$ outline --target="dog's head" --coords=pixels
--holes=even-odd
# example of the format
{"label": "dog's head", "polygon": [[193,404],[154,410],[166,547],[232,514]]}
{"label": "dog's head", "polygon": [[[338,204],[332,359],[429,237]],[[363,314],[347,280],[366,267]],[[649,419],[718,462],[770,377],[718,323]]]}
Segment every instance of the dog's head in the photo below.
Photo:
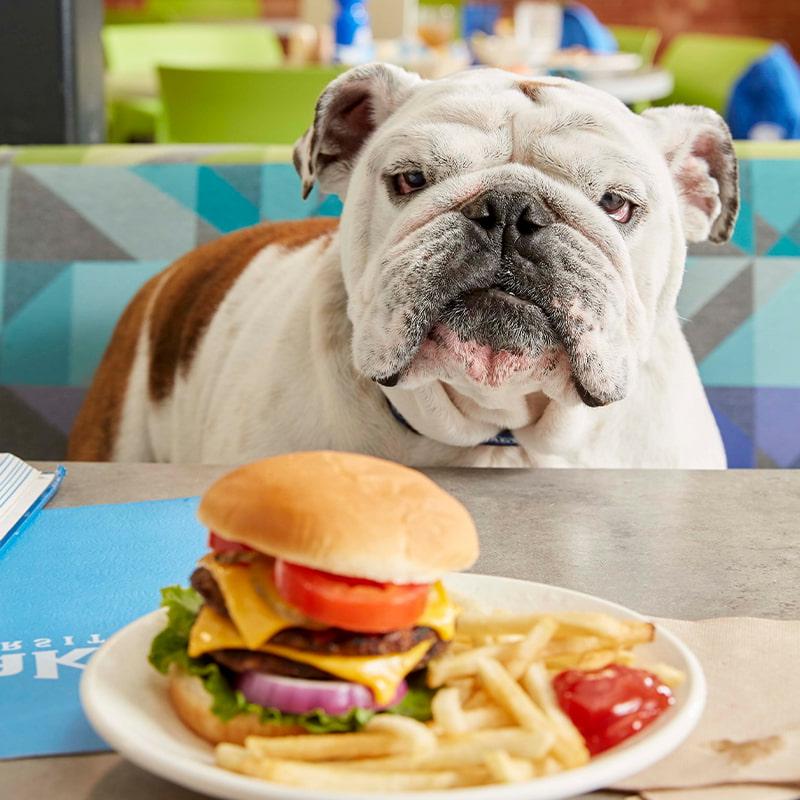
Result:
{"label": "dog's head", "polygon": [[341,225],[341,245],[356,368],[379,383],[410,388],[435,378],[467,390],[515,387],[598,406],[624,398],[665,313],[673,313],[688,241],[724,241],[730,236],[738,208],[737,169],[729,132],[720,117],[709,109],[675,106],[636,115],[611,96],[572,81],[547,78],[526,80],[498,70],[477,70],[430,82],[391,66],[378,64],[355,68],[336,79],[319,98],[314,124],[296,145],[294,159],[307,193],[315,183],[346,200]]}

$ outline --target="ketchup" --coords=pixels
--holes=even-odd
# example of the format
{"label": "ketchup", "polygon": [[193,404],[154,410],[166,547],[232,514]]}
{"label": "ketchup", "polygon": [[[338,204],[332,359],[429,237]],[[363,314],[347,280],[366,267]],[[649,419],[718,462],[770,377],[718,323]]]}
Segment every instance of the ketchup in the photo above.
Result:
{"label": "ketchup", "polygon": [[616,664],[612,664],[604,668],[588,671],[573,669],[559,673],[553,680],[553,686],[560,706],[583,736],[590,754],[595,755],[612,747],[636,733],[654,721],[675,701],[671,691],[657,676],[647,671]]}

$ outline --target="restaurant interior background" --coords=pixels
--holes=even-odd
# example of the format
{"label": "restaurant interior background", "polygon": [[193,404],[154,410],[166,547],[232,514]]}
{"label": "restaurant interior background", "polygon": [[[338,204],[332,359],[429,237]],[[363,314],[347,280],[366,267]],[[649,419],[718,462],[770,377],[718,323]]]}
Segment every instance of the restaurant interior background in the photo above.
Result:
{"label": "restaurant interior background", "polygon": [[0,83],[0,448],[30,459],[63,459],[69,429],[114,325],[128,301],[143,282],[193,246],[260,220],[339,214],[340,202],[315,192],[303,202],[291,159],[291,144],[308,125],[318,92],[344,67],[370,59],[389,60],[432,78],[474,65],[494,65],[522,73],[564,75],[605,89],[636,110],[667,103],[706,104],[725,116],[734,133],[741,166],[742,207],[733,240],[722,247],[692,246],[678,308],[733,467],[800,467],[800,362],[795,353],[800,334],[800,145],[800,72],[794,58],[800,51],[800,5],[794,0],[655,0],[638,4],[623,0],[584,0],[583,5],[548,2],[449,2],[414,0],[110,0],[44,0],[0,4],[0,67],[6,79]]}

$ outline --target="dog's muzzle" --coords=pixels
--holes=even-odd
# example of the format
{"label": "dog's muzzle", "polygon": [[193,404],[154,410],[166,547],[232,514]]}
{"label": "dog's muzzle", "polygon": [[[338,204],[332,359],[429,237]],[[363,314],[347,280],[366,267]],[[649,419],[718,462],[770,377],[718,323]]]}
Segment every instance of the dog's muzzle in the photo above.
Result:
{"label": "dog's muzzle", "polygon": [[492,190],[471,201],[461,208],[461,212],[476,228],[484,239],[488,249],[498,252],[501,256],[512,248],[520,255],[530,254],[537,236],[552,223],[553,219],[541,202],[524,193],[507,194],[497,190]]}

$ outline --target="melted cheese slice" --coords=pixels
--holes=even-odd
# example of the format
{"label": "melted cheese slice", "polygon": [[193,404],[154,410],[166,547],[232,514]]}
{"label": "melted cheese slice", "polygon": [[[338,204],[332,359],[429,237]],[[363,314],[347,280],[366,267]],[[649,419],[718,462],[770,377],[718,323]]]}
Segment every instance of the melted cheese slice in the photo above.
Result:
{"label": "melted cheese slice", "polygon": [[[377,702],[381,704],[388,704],[394,696],[400,683],[424,657],[433,642],[429,640],[420,643],[406,652],[377,656],[341,656],[315,653],[292,648],[267,644],[254,649],[286,658],[312,666],[344,680],[361,684],[371,689]],[[244,649],[246,644],[234,625],[207,606],[203,606],[191,631],[188,652],[191,657],[197,657],[211,650],[228,649]]]}
{"label": "melted cheese slice", "polygon": [[[299,626],[297,621],[282,616],[277,609],[278,603],[270,603],[267,598],[275,594],[271,563],[260,558],[248,564],[219,564],[210,553],[199,562],[210,571],[217,583],[224,598],[226,607],[248,650],[255,649],[286,628]],[[430,587],[426,608],[415,625],[430,627],[445,641],[453,640],[458,607],[453,604],[440,581]]]}
{"label": "melted cheese slice", "polygon": [[438,580],[430,589],[426,607],[421,617],[417,620],[416,625],[432,628],[443,641],[449,641],[453,639],[455,634],[455,622],[460,609],[451,601],[442,583]]}
{"label": "melted cheese slice", "polygon": [[297,624],[281,616],[266,599],[272,585],[272,571],[269,562],[260,559],[248,564],[220,564],[210,553],[199,561],[213,576],[224,598],[226,607],[247,649],[254,649],[285,629]]}
{"label": "melted cheese slice", "polygon": [[233,624],[205,604],[201,609],[191,629],[187,651],[190,658],[195,658],[213,650],[238,649],[246,649],[243,639]]}

